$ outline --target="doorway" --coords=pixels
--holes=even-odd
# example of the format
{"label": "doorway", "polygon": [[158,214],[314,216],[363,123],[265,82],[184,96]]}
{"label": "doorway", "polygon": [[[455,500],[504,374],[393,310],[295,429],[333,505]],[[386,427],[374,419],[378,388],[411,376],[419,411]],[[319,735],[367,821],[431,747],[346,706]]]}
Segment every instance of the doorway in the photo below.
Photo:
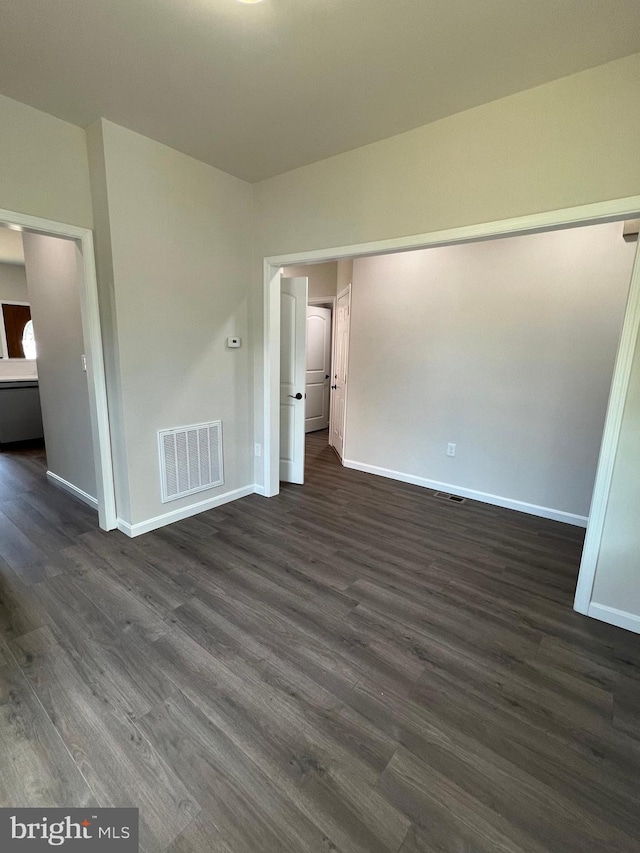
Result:
{"label": "doorway", "polygon": [[[281,481],[302,484],[304,477],[304,454],[307,443],[302,438],[314,434],[315,445],[323,441],[335,450],[341,462],[344,452],[352,264],[343,261],[283,267],[280,285],[280,394],[280,450],[279,469]],[[304,351],[305,373],[303,377],[290,360],[296,351]],[[291,312],[297,300],[300,312],[304,302],[307,322],[304,327],[301,312],[295,323]],[[301,412],[304,419],[304,431],[296,436],[294,430]]]}
{"label": "doorway", "polygon": [[38,440],[38,428],[44,436],[47,449],[46,477],[50,482],[97,509],[99,526],[105,530],[116,529],[116,515],[111,446],[92,233],[86,229],[3,210],[0,214],[0,233],[14,235],[12,245],[20,244],[27,274],[21,273],[27,297],[29,318],[20,316],[21,336],[13,329],[10,335],[15,338],[10,355],[4,339],[0,370],[0,384],[12,429],[5,431],[4,453],[13,442]]}
{"label": "doorway", "polygon": [[[277,265],[285,263],[316,263],[327,258],[368,257],[408,250],[467,243],[496,238],[553,231],[580,225],[591,225],[637,218],[638,199],[622,199],[617,201],[518,219],[408,238],[292,256],[265,259],[265,357],[265,402],[264,415],[265,467],[265,495],[276,494],[278,489],[269,458],[274,451],[271,444],[273,411],[266,403],[272,387],[271,372],[276,365],[271,348],[278,343],[273,333],[269,312],[271,288],[277,287]],[[617,354],[591,507],[588,517],[588,528],[577,590],[575,606],[579,612],[588,613],[593,579],[613,465],[619,435],[624,402],[628,386],[634,348],[638,333],[638,318],[640,314],[640,267],[637,259]]]}
{"label": "doorway", "polygon": [[330,421],[333,359],[333,322],[335,298],[329,302],[309,297],[307,302],[305,347],[306,353],[305,400],[305,434],[328,430]]}

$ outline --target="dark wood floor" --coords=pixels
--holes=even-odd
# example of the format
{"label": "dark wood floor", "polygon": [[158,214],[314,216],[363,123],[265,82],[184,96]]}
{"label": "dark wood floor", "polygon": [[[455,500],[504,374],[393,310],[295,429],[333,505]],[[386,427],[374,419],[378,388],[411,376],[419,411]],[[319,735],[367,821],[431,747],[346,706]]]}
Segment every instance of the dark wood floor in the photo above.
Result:
{"label": "dark wood floor", "polygon": [[41,450],[0,455],[0,805],[132,805],[140,808],[143,850],[152,853],[300,853],[322,851],[370,853],[585,853],[640,850],[640,637],[578,616],[571,609],[582,538],[578,529],[471,502],[451,504],[421,489],[340,468],[323,435],[308,437],[307,485],[284,487],[279,498],[253,496],[134,540],[97,530],[95,513],[45,482]]}

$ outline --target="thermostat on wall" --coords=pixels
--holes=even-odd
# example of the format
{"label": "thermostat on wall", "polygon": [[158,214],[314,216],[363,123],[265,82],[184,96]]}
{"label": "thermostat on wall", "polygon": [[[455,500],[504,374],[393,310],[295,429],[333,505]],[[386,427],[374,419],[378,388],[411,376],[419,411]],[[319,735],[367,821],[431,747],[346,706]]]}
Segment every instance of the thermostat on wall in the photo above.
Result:
{"label": "thermostat on wall", "polygon": [[227,348],[239,348],[241,345],[241,339],[238,337],[227,337]]}

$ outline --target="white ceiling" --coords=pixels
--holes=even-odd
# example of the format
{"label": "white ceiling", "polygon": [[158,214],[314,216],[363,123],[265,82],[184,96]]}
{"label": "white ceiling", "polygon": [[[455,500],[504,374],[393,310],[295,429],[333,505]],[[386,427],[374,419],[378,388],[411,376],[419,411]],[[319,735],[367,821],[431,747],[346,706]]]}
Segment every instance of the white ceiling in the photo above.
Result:
{"label": "white ceiling", "polygon": [[637,0],[270,0],[254,5],[221,0],[3,0],[0,33],[0,92],[83,127],[103,116],[246,179],[257,180],[416,127],[445,116],[629,54],[640,50],[640,7]]}
{"label": "white ceiling", "polygon": [[8,229],[0,226],[0,263],[17,264],[24,265],[24,252],[21,232]]}

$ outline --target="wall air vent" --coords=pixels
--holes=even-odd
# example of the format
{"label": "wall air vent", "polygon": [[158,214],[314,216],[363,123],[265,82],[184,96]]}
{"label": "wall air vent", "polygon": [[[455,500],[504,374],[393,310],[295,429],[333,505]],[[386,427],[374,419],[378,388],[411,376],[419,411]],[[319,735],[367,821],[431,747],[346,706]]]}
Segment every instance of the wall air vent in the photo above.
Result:
{"label": "wall air vent", "polygon": [[433,496],[442,499],[451,501],[457,503],[465,503],[466,499],[459,496],[447,493],[441,492],[435,492]]}
{"label": "wall air vent", "polygon": [[218,486],[223,484],[222,426],[221,420],[209,423],[159,431],[158,435],[162,496],[162,501],[167,502],[188,495]]}

